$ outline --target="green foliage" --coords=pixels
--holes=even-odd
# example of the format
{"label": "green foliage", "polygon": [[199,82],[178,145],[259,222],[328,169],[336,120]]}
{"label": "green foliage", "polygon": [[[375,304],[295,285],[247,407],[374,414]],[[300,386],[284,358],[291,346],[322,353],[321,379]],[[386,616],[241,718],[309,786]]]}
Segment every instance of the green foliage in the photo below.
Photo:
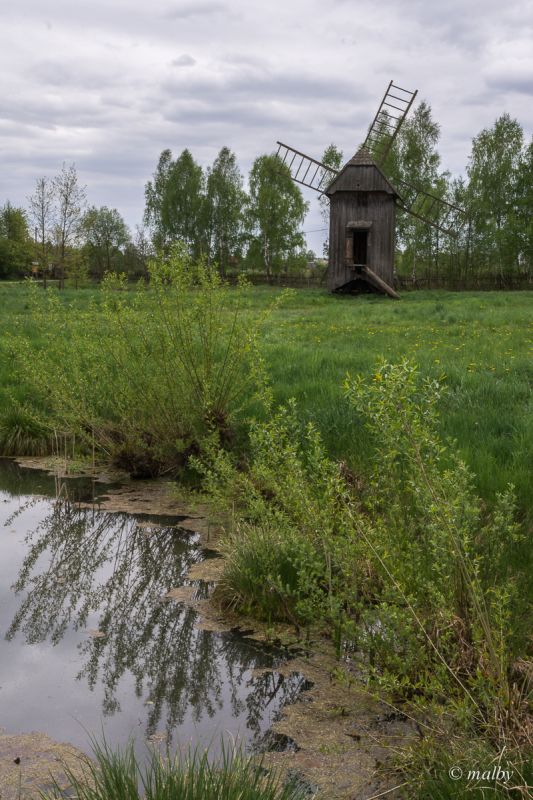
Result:
{"label": "green foliage", "polygon": [[496,264],[502,274],[519,267],[521,243],[517,223],[518,187],[523,148],[523,131],[517,120],[512,120],[508,114],[503,114],[490,129],[484,129],[473,141],[469,165],[467,169],[469,180],[466,198],[471,218],[469,245],[481,271],[492,270]]}
{"label": "green foliage", "polygon": [[[431,106],[424,101],[418,105],[402,127],[386,161],[385,171],[401,195],[405,204],[409,206],[415,199],[416,191],[401,182],[406,181],[410,186],[422,189],[440,197],[446,194],[446,174],[440,174],[440,156],[437,149],[440,136],[440,125],[433,119]],[[398,267],[399,272],[410,275],[416,279],[421,273],[423,268],[431,270],[435,254],[439,247],[438,233],[425,223],[409,214],[399,214],[397,224],[397,237],[401,250]]]}
{"label": "green foliage", "polygon": [[[236,468],[227,454],[213,453],[205,472],[206,484],[219,506],[225,501],[231,523],[222,545],[228,562],[218,592],[223,601],[269,620],[281,619],[299,626],[319,625],[333,634],[339,651],[342,640],[363,655],[362,667],[373,685],[403,702],[410,700],[417,714],[431,715],[433,728],[426,751],[427,761],[417,769],[423,775],[445,737],[469,735],[484,743],[493,760],[501,747],[513,747],[516,756],[527,737],[530,687],[520,658],[528,649],[517,618],[532,611],[521,606],[517,578],[508,571],[508,553],[523,537],[517,521],[512,487],[497,497],[492,513],[488,513],[475,493],[471,474],[457,455],[454,443],[444,444],[438,433],[438,410],[444,390],[441,378],[421,378],[412,362],[381,363],[370,379],[346,379],[345,394],[359,421],[364,421],[373,437],[373,470],[362,492],[361,484],[342,466],[328,457],[315,426],[301,424],[294,403],[276,413],[269,421],[251,427],[250,460],[246,470]],[[439,790],[447,783],[437,776]]]}
{"label": "green foliage", "polygon": [[261,254],[260,261],[268,275],[279,271],[288,257],[304,246],[305,241],[300,229],[308,208],[297,185],[291,179],[289,169],[275,156],[262,155],[255,160],[249,175],[249,196],[248,219],[251,241],[251,254],[257,257]]}
{"label": "green foliage", "polygon": [[495,718],[502,728],[519,713],[522,701],[509,682],[515,660],[524,651],[525,641],[516,633],[517,586],[506,570],[506,553],[520,540],[512,488],[498,497],[491,515],[486,513],[474,491],[470,473],[451,445],[444,445],[437,430],[437,405],[441,402],[442,382],[436,379],[419,379],[416,366],[406,361],[397,365],[382,363],[370,380],[348,379],[344,388],[350,404],[370,428],[374,443],[373,472],[361,498],[357,481],[346,469],[329,458],[313,425],[300,424],[294,403],[276,413],[268,422],[254,425],[250,435],[250,459],[247,471],[236,470],[227,454],[214,454],[204,471],[208,487],[219,505],[225,497],[233,520],[224,544],[227,561],[221,592],[226,601],[271,619],[284,619],[297,625],[319,623],[344,636],[367,655],[369,674],[383,689],[425,703],[454,702],[457,715],[489,728]]}
{"label": "green foliage", "polygon": [[90,283],[90,279],[89,268],[86,255],[83,251],[75,250],[68,250],[65,255],[64,265],[65,279],[65,284],[70,288],[78,289],[87,287]]}
{"label": "green foliage", "polygon": [[212,451],[210,460],[203,468],[206,488],[216,500],[217,507],[223,507],[232,512],[233,522],[222,545],[228,562],[218,594],[229,604],[254,611],[264,618],[285,620],[300,625],[326,620],[339,628],[355,599],[356,563],[352,560],[353,548],[349,545],[345,506],[347,495],[339,465],[328,458],[318,432],[312,424],[304,425],[299,421],[296,406],[292,403],[286,408],[282,408],[266,423],[252,425],[250,433],[250,453],[248,470],[243,471],[235,466],[227,453]]}
{"label": "green foliage", "polygon": [[0,416],[0,453],[5,456],[40,456],[47,455],[52,452],[53,439],[51,430],[45,426],[37,414],[27,405],[22,405],[12,398],[9,405]]}
{"label": "green foliage", "polygon": [[18,275],[27,273],[31,264],[32,256],[32,245],[29,235],[26,215],[23,209],[13,207],[8,201],[0,210],[0,278],[12,275]]}
{"label": "green foliage", "polygon": [[122,271],[124,256],[124,249],[130,240],[129,231],[123,219],[117,210],[105,207],[97,208],[93,206],[85,213],[81,223],[82,230],[85,240],[85,249],[89,263],[88,267],[93,275],[102,277],[105,272]]}
{"label": "green foliage", "polygon": [[445,741],[436,742],[430,738],[414,747],[409,748],[401,755],[401,760],[410,776],[409,787],[405,794],[405,798],[415,796],[421,800],[485,800],[489,797],[498,800],[521,800],[529,796],[533,782],[533,754],[531,746],[513,747],[510,741],[500,752],[481,737],[452,735]]}
{"label": "green foliage", "polygon": [[[324,151],[321,159],[322,163],[336,170],[340,170],[343,162],[343,152],[339,150],[335,144],[331,143]],[[323,246],[323,254],[324,258],[328,258],[329,248],[329,199],[324,195],[320,195],[319,200],[320,208],[320,212],[324,226],[328,230],[328,234],[325,238]]]}
{"label": "green foliage", "polygon": [[206,241],[209,258],[217,263],[223,275],[242,249],[244,236],[244,210],[246,199],[242,186],[242,177],[237,165],[236,156],[227,147],[223,147],[214,162],[212,168],[208,169],[205,198]]}
{"label": "green foliage", "polygon": [[182,248],[176,247],[169,256],[150,262],[150,284],[140,283],[134,293],[126,291],[125,277],[108,275],[88,310],[75,312],[55,294],[44,297],[34,288],[31,303],[32,318],[43,337],[37,350],[24,336],[13,336],[10,343],[21,373],[34,395],[46,404],[51,427],[71,433],[91,447],[93,443],[115,462],[135,474],[148,475],[185,466],[189,453],[199,451],[205,438],[215,433],[226,446],[230,443],[239,414],[257,392],[266,392],[258,348],[258,320],[243,315],[243,289],[230,290],[213,270],[201,263],[195,265]]}
{"label": "green foliage", "polygon": [[86,187],[80,185],[75,164],[73,163],[68,166],[63,164],[61,171],[53,180],[53,190],[55,201],[54,226],[55,254],[59,268],[60,288],[64,288],[68,255],[77,242],[81,227],[81,223],[86,203]]}
{"label": "green foliage", "polygon": [[185,149],[177,159],[173,160],[171,150],[162,151],[153,179],[146,184],[145,193],[146,202],[145,221],[152,231],[152,237],[156,249],[166,248],[179,240],[185,243],[190,254],[195,257],[199,256],[202,250],[204,234],[204,176],[201,168],[194,160],[189,150]]}
{"label": "green foliage", "polygon": [[422,668],[429,670],[424,682],[430,684],[429,675],[437,676],[442,690],[447,691],[451,679],[464,690],[460,675],[467,674],[479,697],[478,711],[484,703],[484,693],[508,703],[507,675],[513,657],[509,616],[514,586],[509,580],[495,585],[488,577],[502,576],[491,561],[503,541],[507,547],[519,538],[512,487],[498,497],[493,514],[483,520],[481,503],[473,491],[471,474],[452,448],[444,446],[437,432],[437,406],[443,390],[440,380],[419,380],[416,367],[405,361],[398,365],[381,364],[371,382],[360,379],[346,381],[346,393],[354,408],[365,415],[378,447],[368,504],[375,519],[375,535],[366,537],[382,574],[384,589],[371,636],[378,648],[383,645],[381,668],[387,669],[387,655],[393,640],[403,641],[400,659],[394,658],[394,674],[416,687]]}
{"label": "green foliage", "polygon": [[[215,761],[211,760],[208,752],[202,753],[198,750],[191,750],[186,756],[162,757],[158,752],[152,752],[146,767],[138,763],[132,743],[123,751],[112,751],[105,743],[102,747],[94,743],[95,762],[85,757],[80,763],[83,776],[67,766],[62,767],[78,800],[175,800],[303,800],[303,793],[294,782],[283,784],[277,773],[263,769],[261,763],[237,751],[233,752],[223,747],[221,757]],[[55,785],[51,792],[40,793],[41,800],[58,800],[66,795],[54,780]]]}

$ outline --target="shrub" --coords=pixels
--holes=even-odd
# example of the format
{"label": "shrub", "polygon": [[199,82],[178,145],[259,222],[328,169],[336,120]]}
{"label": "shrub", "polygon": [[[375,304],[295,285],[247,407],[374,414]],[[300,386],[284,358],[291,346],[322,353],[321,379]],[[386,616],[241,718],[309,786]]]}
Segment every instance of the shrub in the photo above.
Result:
{"label": "shrub", "polygon": [[346,514],[348,495],[341,467],[327,456],[318,431],[312,424],[304,425],[299,419],[295,403],[291,402],[287,407],[279,409],[268,422],[251,424],[247,469],[238,469],[231,455],[212,448],[209,459],[196,465],[203,473],[205,485],[217,508],[225,508],[231,520],[222,547],[228,561],[217,595],[229,604],[254,611],[264,618],[286,620],[297,625],[328,622],[339,631],[357,601],[357,573],[359,561],[353,558],[354,547]]}
{"label": "shrub", "polygon": [[440,381],[419,379],[416,366],[406,361],[398,365],[381,364],[371,382],[348,380],[345,389],[350,402],[360,414],[364,413],[376,443],[375,465],[367,504],[374,523],[363,535],[383,581],[379,607],[373,609],[367,630],[380,657],[380,668],[411,684],[411,691],[430,686],[442,698],[454,687],[467,694],[479,713],[485,716],[487,697],[501,701],[500,713],[505,714],[510,701],[507,677],[513,657],[510,616],[514,586],[510,580],[500,585],[488,579],[487,557],[520,535],[516,522],[512,487],[498,499],[493,515],[483,519],[481,501],[474,495],[472,477],[452,448],[444,445],[437,434],[437,404],[443,389]]}
{"label": "shrub", "polygon": [[224,497],[231,522],[224,543],[227,565],[220,592],[225,600],[268,618],[282,618],[305,626],[317,622],[362,654],[370,682],[400,702],[411,701],[424,718],[431,715],[439,746],[452,735],[480,737],[495,758],[504,746],[517,751],[530,745],[531,664],[517,660],[526,645],[517,631],[517,584],[509,574],[505,553],[522,535],[516,518],[512,486],[497,499],[489,515],[474,491],[472,477],[452,444],[445,445],[439,436],[437,407],[443,391],[442,381],[420,379],[415,365],[405,362],[395,365],[381,363],[371,381],[347,379],[344,390],[358,422],[369,426],[374,445],[373,469],[361,494],[358,481],[327,456],[315,427],[300,422],[294,402],[277,412],[268,422],[252,425],[250,459],[245,469],[237,469],[229,455],[215,450],[203,472],[208,486],[220,505]]}
{"label": "shrub", "polygon": [[192,262],[182,247],[175,247],[170,255],[150,262],[148,283],[140,282],[134,290],[128,290],[124,276],[107,275],[88,311],[74,310],[55,293],[32,291],[31,313],[42,336],[37,350],[22,336],[11,337],[11,346],[21,371],[35,394],[45,403],[52,425],[101,450],[109,458],[135,475],[152,475],[184,467],[190,454],[201,449],[203,438],[215,433],[224,446],[230,445],[240,413],[251,404],[257,394],[268,395],[258,348],[260,322],[246,311],[246,292],[243,286],[233,289],[222,282],[216,269]]}

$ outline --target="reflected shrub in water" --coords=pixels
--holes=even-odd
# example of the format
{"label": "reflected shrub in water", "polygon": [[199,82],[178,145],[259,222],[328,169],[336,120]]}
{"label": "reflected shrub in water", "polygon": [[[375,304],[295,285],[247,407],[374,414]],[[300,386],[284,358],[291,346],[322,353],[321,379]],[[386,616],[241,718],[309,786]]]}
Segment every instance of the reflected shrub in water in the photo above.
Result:
{"label": "reflected shrub in water", "polygon": [[56,431],[74,435],[90,449],[94,446],[133,474],[151,475],[185,466],[189,455],[200,450],[203,439],[214,433],[225,447],[232,441],[238,417],[258,396],[269,398],[257,344],[261,320],[247,312],[246,287],[229,287],[221,279],[216,269],[192,261],[179,245],[169,255],[150,262],[148,280],[129,292],[124,276],[108,275],[87,310],[73,309],[54,292],[40,293],[34,286],[31,303],[32,320],[41,334],[37,347],[21,336],[11,337],[11,348],[24,378],[48,411],[47,424]]}
{"label": "reflected shrub in water", "polygon": [[[223,749],[220,761],[211,762],[207,752],[191,751],[187,756],[163,759],[159,753],[152,753],[147,767],[138,764],[132,744],[122,751],[114,752],[105,744],[94,747],[95,761],[84,759],[83,764],[85,775],[82,780],[66,767],[65,772],[78,800],[165,800],[303,800],[304,792],[293,782],[285,785],[277,773],[265,770],[260,762],[239,752]],[[41,793],[42,800],[65,798],[65,792],[56,784],[55,790],[46,794]]]}
{"label": "reflected shrub in water", "polygon": [[[86,633],[77,644],[80,661],[76,678],[101,695],[103,716],[118,714],[128,679],[133,678],[137,696],[146,698],[145,735],[150,736],[164,728],[169,744],[178,733],[182,736],[200,732],[203,723],[214,727],[238,727],[244,739],[260,740],[267,708],[271,714],[295,692],[295,680],[267,670],[252,679],[253,670],[273,666],[272,656],[241,637],[198,629],[196,611],[188,606],[162,600],[171,587],[181,586],[190,567],[200,559],[200,547],[172,527],[150,530],[127,515],[85,509],[59,498],[26,536],[27,552],[13,587],[21,601],[5,635],[9,641],[22,636],[30,644],[49,641],[55,645],[72,637],[74,631]],[[18,508],[7,524],[16,526],[16,517],[34,505],[33,501]],[[86,635],[90,619],[101,636]]]}

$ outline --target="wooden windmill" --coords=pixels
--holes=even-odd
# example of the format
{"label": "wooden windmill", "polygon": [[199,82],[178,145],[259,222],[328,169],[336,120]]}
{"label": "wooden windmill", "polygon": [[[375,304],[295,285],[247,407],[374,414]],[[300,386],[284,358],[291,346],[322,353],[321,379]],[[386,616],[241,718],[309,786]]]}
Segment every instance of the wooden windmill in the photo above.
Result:
{"label": "wooden windmill", "polygon": [[278,141],[278,157],[288,167],[293,180],[328,197],[330,201],[330,218],[328,288],[333,292],[369,290],[383,292],[393,297],[399,297],[394,290],[395,216],[397,208],[407,212],[442,232],[453,235],[453,228],[463,210],[435,195],[402,180],[396,189],[383,171],[386,159],[417,94],[395,85],[391,80],[363,144],[356,154],[338,171]]}

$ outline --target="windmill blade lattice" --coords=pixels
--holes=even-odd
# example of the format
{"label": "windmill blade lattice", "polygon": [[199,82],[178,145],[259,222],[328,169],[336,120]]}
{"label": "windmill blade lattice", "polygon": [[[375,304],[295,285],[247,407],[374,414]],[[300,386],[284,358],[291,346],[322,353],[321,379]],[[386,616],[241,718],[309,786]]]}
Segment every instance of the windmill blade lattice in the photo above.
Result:
{"label": "windmill blade lattice", "polygon": [[464,224],[466,220],[466,212],[460,207],[445,200],[437,195],[419,188],[403,180],[395,180],[404,193],[404,202],[398,201],[398,207],[436,229],[449,235],[457,235],[458,231]]}
{"label": "windmill blade lattice", "polygon": [[338,173],[338,171],[306,155],[283,143],[278,141],[278,150],[276,154],[283,164],[287,166],[290,172],[291,178],[296,182],[322,194],[328,185]]}
{"label": "windmill blade lattice", "polygon": [[383,164],[402,125],[413,103],[418,91],[412,92],[396,85],[391,80],[365,139],[363,146],[371,155],[374,160],[379,166]]}

